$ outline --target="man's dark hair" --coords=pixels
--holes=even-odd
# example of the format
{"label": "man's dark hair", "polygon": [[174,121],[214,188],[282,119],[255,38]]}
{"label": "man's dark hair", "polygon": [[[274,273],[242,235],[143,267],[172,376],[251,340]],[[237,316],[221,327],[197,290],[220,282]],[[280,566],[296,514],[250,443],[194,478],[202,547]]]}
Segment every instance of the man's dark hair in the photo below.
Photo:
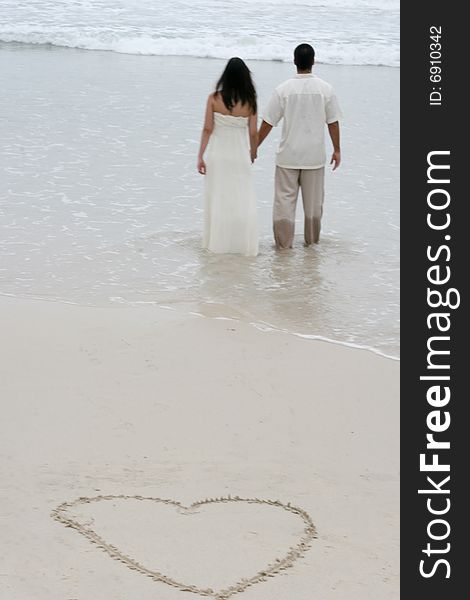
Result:
{"label": "man's dark hair", "polygon": [[294,53],[294,62],[298,69],[303,71],[306,70],[311,70],[314,63],[315,52],[312,46],[308,44],[304,43],[296,47]]}

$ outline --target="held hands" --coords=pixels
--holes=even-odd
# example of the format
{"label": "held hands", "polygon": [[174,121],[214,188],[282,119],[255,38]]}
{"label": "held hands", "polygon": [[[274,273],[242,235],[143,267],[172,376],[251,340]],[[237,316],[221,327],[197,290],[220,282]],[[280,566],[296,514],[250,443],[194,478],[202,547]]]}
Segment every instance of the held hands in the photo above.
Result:
{"label": "held hands", "polygon": [[206,173],[206,165],[204,160],[202,159],[204,158],[199,157],[198,160],[197,165],[197,169],[200,174],[205,175]]}
{"label": "held hands", "polygon": [[334,171],[335,170],[340,166],[341,162],[341,152],[338,150],[333,152],[330,163],[334,165],[332,170]]}
{"label": "held hands", "polygon": [[[197,167],[198,172],[202,175],[206,175],[206,166],[205,162],[202,158],[198,158]],[[253,164],[254,162],[257,158],[257,153],[253,153],[255,154],[251,154],[251,163]]]}

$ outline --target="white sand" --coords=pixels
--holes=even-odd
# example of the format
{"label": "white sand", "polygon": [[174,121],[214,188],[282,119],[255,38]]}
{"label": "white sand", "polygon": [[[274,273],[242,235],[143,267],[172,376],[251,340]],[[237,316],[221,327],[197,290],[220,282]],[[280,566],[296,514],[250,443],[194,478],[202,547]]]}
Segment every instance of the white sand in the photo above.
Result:
{"label": "white sand", "polygon": [[[75,531],[51,519],[50,512],[63,501],[101,494],[159,496],[189,504],[199,499],[230,494],[289,502],[308,511],[319,533],[311,548],[292,568],[235,596],[251,600],[398,598],[398,363],[363,351],[266,332],[238,322],[191,317],[156,308],[92,308],[4,298],[0,302],[2,337],[0,366],[2,410],[0,451],[1,455],[0,600],[168,600],[199,597],[151,580],[115,561]],[[136,507],[86,506],[89,523],[152,570],[167,569],[184,583],[224,585],[247,575],[246,557],[258,549],[258,567],[284,554],[299,536],[299,523],[291,516],[258,506],[248,517],[244,506],[230,505],[225,516],[223,505],[200,512],[196,518],[172,514],[149,502]]]}

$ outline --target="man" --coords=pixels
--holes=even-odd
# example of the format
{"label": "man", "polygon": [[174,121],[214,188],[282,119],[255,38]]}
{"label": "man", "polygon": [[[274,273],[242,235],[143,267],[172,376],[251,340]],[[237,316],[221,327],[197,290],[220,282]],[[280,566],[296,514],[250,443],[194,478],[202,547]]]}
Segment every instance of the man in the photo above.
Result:
{"label": "man", "polygon": [[277,87],[268,105],[260,128],[258,146],[262,143],[273,127],[283,118],[282,135],[276,159],[275,190],[273,214],[273,223],[275,243],[278,249],[291,248],[294,237],[295,213],[299,187],[301,188],[305,217],[304,237],[306,245],[319,242],[324,195],[324,167],[326,160],[324,136],[326,122],[333,146],[333,152],[330,163],[334,171],[341,163],[339,120],[341,113],[332,85],[311,74],[315,55],[314,49],[308,44],[301,44],[294,50],[294,63],[297,68],[297,75]]}

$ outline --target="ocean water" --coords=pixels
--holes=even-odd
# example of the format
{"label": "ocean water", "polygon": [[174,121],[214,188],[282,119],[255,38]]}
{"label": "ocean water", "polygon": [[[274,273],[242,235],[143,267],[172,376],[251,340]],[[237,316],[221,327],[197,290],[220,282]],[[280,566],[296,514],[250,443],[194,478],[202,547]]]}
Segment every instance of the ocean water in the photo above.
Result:
{"label": "ocean water", "polygon": [[[345,116],[342,128],[343,165],[335,173],[327,172],[325,209],[321,244],[305,249],[302,243],[302,216],[299,202],[295,249],[278,254],[273,248],[271,217],[275,150],[280,132],[276,128],[262,146],[254,170],[259,209],[261,252],[258,258],[212,255],[200,249],[203,218],[202,178],[196,171],[196,158],[206,97],[225,64],[225,60],[181,57],[141,56],[18,43],[0,44],[0,294],[92,305],[154,304],[215,317],[240,319],[258,326],[365,347],[396,358],[399,346],[399,104],[399,68],[339,65],[317,65],[317,74],[335,85]],[[265,105],[275,85],[292,75],[292,64],[273,61],[248,61],[258,89],[261,108]]]}
{"label": "ocean water", "polygon": [[171,55],[222,58],[238,55],[246,59],[290,61],[293,47],[302,41],[309,41],[317,48],[317,62],[333,64],[378,65],[399,66],[399,0],[236,0],[174,0],[167,2],[156,0],[0,0],[0,41],[41,44],[149,55]]}
{"label": "ocean water", "polygon": [[[214,317],[241,319],[260,327],[369,348],[388,356],[399,356],[398,266],[399,242],[398,178],[399,0],[237,0],[197,0],[162,3],[152,0],[0,0],[0,260],[0,293],[76,303],[113,305],[153,303]],[[275,130],[262,148],[254,170],[259,203],[261,254],[255,259],[211,255],[200,250],[202,222],[202,180],[194,169],[205,99],[229,56],[238,55],[246,59],[253,73],[263,108],[274,86],[292,74],[291,52],[299,41],[310,41],[317,49],[317,73],[335,85],[345,116],[342,128],[343,164],[337,173],[329,173],[321,245],[306,250],[302,245],[301,209],[298,213],[296,249],[279,255],[272,247],[271,218],[274,155],[279,133]]]}

